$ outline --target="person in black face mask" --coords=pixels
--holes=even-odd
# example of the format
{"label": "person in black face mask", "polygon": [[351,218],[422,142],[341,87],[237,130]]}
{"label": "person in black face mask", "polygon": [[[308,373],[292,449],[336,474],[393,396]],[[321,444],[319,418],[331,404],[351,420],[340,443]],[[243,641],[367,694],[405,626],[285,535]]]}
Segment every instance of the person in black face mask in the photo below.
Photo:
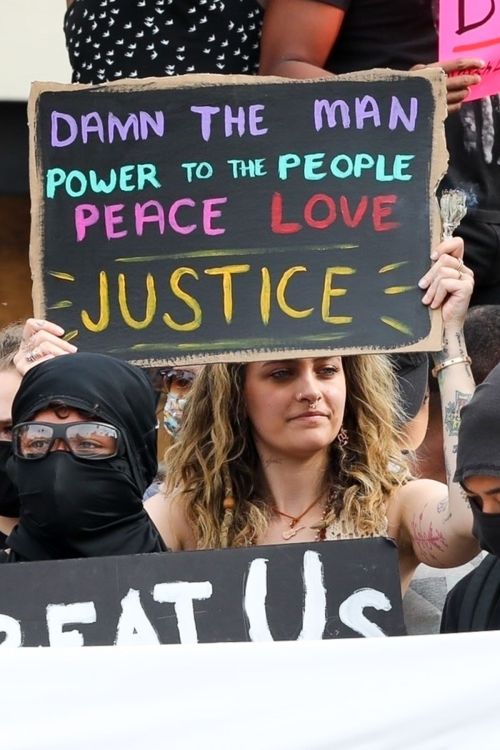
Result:
{"label": "person in black face mask", "polygon": [[477,568],[458,583],[448,595],[443,613],[441,632],[457,632],[500,629],[500,364],[494,368],[483,382],[478,386],[470,403],[462,409],[455,478],[461,484],[469,499],[473,515],[473,533],[479,541],[482,549],[490,553]]}
{"label": "person in black face mask", "polygon": [[20,521],[7,538],[8,551],[0,554],[0,562],[11,562],[156,552],[166,549],[142,504],[142,495],[156,473],[156,423],[154,394],[146,376],[139,368],[105,355],[81,353],[42,362],[27,372],[13,403],[12,455],[7,464],[7,473],[19,492]]}
{"label": "person in black face mask", "polygon": [[23,324],[12,324],[0,330],[0,549],[4,548],[6,538],[17,521],[19,513],[19,503],[16,489],[8,477],[6,470],[6,464],[11,454],[12,404],[21,382],[21,376],[17,370],[13,360],[22,342]]}

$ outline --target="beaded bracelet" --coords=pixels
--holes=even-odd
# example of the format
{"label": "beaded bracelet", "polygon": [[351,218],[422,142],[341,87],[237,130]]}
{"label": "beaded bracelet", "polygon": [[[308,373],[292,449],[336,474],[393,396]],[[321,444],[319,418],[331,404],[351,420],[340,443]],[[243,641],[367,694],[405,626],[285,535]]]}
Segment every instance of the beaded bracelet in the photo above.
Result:
{"label": "beaded bracelet", "polygon": [[456,357],[448,359],[438,364],[431,370],[432,376],[436,378],[439,373],[444,369],[450,366],[461,363],[465,363],[471,365],[472,361],[469,355],[463,355],[465,356]]}

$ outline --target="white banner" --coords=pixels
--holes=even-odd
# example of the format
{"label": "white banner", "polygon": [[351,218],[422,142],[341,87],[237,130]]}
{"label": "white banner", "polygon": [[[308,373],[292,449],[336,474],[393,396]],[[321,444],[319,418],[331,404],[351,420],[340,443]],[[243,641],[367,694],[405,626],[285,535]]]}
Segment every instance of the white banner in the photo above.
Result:
{"label": "white banner", "polygon": [[3,681],[0,703],[2,748],[9,750],[189,750],[385,750],[496,750],[500,745],[500,632],[474,634],[310,642],[240,643],[189,646],[4,649],[0,655]]}

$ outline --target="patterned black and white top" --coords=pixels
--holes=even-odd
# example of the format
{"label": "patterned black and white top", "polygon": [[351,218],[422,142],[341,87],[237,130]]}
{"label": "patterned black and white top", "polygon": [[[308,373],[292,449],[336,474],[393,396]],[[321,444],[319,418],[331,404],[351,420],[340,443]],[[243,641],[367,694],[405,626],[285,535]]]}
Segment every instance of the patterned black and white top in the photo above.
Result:
{"label": "patterned black and white top", "polygon": [[263,11],[257,0],[76,0],[65,14],[64,29],[74,82],[95,84],[127,77],[168,76],[189,73],[222,73],[226,74],[255,73],[258,65],[259,45]]}

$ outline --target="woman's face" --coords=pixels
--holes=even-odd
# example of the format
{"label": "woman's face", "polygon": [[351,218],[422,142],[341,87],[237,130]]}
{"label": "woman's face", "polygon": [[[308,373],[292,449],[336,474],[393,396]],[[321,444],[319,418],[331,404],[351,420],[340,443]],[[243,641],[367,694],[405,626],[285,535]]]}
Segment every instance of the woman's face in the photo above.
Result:
{"label": "woman's face", "polygon": [[287,456],[306,457],[320,451],[326,450],[336,437],[342,424],[346,397],[346,384],[341,358],[337,356],[317,358],[307,358],[250,363],[246,366],[244,392],[248,416],[252,425],[254,438],[259,452],[263,458],[280,455]]}
{"label": "woman's face", "polygon": [[183,419],[185,406],[194,381],[203,367],[200,365],[190,365],[183,367],[173,367],[168,371],[168,375],[164,376],[164,392],[167,393],[164,405],[164,417],[163,422],[166,430],[175,440],[181,428]]}
{"label": "woman's face", "polygon": [[202,369],[203,365],[187,365],[185,366],[176,366],[169,369],[168,374],[165,378],[164,393],[172,394],[178,398],[186,398],[190,391],[196,377]]}

